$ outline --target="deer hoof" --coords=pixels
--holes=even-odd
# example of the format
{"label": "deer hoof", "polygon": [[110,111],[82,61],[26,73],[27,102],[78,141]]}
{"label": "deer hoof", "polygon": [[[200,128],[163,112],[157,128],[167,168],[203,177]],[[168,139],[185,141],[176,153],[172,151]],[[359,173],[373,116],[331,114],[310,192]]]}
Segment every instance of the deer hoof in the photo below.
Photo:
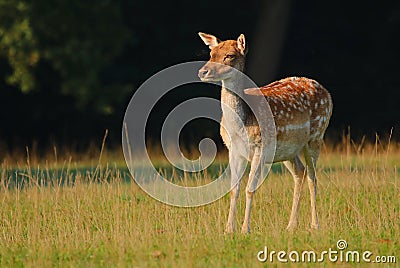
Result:
{"label": "deer hoof", "polygon": [[320,228],[319,224],[311,224],[311,229],[317,230],[320,229]]}
{"label": "deer hoof", "polygon": [[225,229],[225,234],[230,234],[234,233],[234,227],[230,225],[227,225]]}
{"label": "deer hoof", "polygon": [[286,230],[290,232],[294,232],[297,228],[298,225],[297,224],[289,223],[286,229]]}
{"label": "deer hoof", "polygon": [[248,227],[242,227],[241,232],[243,234],[250,234],[250,228]]}

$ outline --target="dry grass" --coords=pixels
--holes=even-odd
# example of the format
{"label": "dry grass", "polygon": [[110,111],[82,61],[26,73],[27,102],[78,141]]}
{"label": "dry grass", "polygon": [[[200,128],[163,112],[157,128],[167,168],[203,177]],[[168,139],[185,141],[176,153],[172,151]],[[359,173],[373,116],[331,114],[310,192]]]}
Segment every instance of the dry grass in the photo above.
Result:
{"label": "dry grass", "polygon": [[[262,265],[257,261],[256,254],[266,246],[272,250],[313,250],[321,252],[330,248],[336,249],[336,241],[343,238],[347,241],[349,250],[371,251],[375,255],[396,255],[398,263],[400,256],[400,165],[400,153],[399,144],[381,144],[377,142],[359,147],[350,143],[338,148],[324,147],[318,166],[318,190],[317,202],[321,227],[319,231],[309,231],[309,196],[305,186],[301,209],[299,230],[291,234],[285,230],[290,212],[293,184],[289,174],[278,166],[256,193],[252,217],[252,234],[246,235],[236,234],[232,236],[223,234],[229,203],[229,195],[209,205],[190,209],[171,207],[154,200],[138,188],[135,183],[129,183],[127,171],[120,166],[121,159],[113,163],[110,154],[104,153],[102,161],[91,160],[92,168],[80,168],[85,165],[67,157],[63,160],[47,160],[14,164],[4,161],[0,171],[0,266],[93,266],[230,267],[250,267]],[[240,195],[237,225],[240,226],[244,208],[244,194]],[[325,265],[332,264],[326,260]]]}

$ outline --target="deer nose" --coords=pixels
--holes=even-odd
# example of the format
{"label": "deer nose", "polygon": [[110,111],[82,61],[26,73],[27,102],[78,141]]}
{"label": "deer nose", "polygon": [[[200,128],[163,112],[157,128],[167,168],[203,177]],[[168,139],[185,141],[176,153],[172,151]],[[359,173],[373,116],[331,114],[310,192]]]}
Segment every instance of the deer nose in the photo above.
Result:
{"label": "deer nose", "polygon": [[208,69],[203,68],[199,70],[198,74],[199,78],[203,78],[207,76],[209,74],[210,70]]}

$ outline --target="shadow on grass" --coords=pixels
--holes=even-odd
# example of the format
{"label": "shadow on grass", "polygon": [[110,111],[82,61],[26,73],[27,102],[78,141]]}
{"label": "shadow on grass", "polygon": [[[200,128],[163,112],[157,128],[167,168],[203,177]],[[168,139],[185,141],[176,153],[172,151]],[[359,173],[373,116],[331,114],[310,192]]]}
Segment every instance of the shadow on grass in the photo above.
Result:
{"label": "shadow on grass", "polygon": [[[127,166],[102,168],[88,166],[73,168],[48,168],[44,169],[26,168],[18,169],[14,168],[4,169],[0,169],[0,186],[10,189],[15,187],[22,188],[28,185],[45,186],[60,185],[58,186],[73,185],[78,179],[82,182],[103,183],[109,183],[113,181],[118,180],[123,183],[132,183],[132,177]],[[171,178],[172,183],[176,179],[181,179],[185,172],[170,165],[167,166],[158,164],[154,166],[156,170],[166,178]],[[207,177],[212,180],[218,177],[227,167],[227,163],[214,163],[206,169]],[[272,164],[271,172],[275,174],[282,174],[283,170],[283,164]],[[321,171],[328,174],[336,172],[341,168],[333,167],[324,167]],[[195,173],[190,173],[189,179],[194,178],[204,177],[204,173],[199,172]],[[400,175],[400,166],[397,171]],[[249,172],[249,164],[246,171]]]}

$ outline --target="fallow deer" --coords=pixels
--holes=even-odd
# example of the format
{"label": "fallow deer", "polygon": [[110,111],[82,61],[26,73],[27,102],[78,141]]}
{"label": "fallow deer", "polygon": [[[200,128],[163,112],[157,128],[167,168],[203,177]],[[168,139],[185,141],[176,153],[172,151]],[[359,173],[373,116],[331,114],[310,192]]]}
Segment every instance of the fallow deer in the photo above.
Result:
{"label": "fallow deer", "polygon": [[[212,35],[199,32],[199,36],[210,49],[210,59],[199,71],[198,77],[203,81],[211,82],[222,81],[221,103],[238,113],[248,131],[246,135],[260,136],[260,128],[256,132],[247,124],[254,115],[246,108],[240,94],[258,95],[266,99],[274,117],[276,129],[276,150],[273,162],[283,162],[293,177],[294,181],[294,193],[291,213],[287,229],[292,231],[298,227],[299,202],[302,194],[303,183],[307,177],[311,200],[311,228],[315,229],[319,228],[316,206],[316,190],[317,192],[315,168],[323,141],[323,137],[331,116],[333,106],[330,94],[323,86],[314,80],[301,77],[291,77],[280,80],[259,88],[243,90],[239,92],[233,92],[229,89],[240,85],[231,69],[244,70],[247,47],[244,35],[240,35],[237,40],[221,41]],[[256,142],[250,143],[251,153],[249,159],[243,159],[243,156],[231,153],[232,143],[241,142],[229,139],[236,136],[228,133],[222,125],[226,124],[231,132],[240,131],[240,125],[234,121],[224,122],[224,109],[223,109],[220,132],[223,140],[229,151],[229,159],[231,171],[232,181],[238,182],[232,188],[229,214],[225,232],[230,233],[234,232],[234,225],[241,178],[235,178],[236,170],[250,160],[251,164],[248,182],[246,188],[246,201],[245,216],[241,232],[250,233],[250,213],[252,200],[254,193],[253,187],[260,174],[260,163],[266,152],[261,149],[260,139],[252,137],[248,139]],[[305,168],[300,158],[301,153],[304,157],[306,166]]]}

